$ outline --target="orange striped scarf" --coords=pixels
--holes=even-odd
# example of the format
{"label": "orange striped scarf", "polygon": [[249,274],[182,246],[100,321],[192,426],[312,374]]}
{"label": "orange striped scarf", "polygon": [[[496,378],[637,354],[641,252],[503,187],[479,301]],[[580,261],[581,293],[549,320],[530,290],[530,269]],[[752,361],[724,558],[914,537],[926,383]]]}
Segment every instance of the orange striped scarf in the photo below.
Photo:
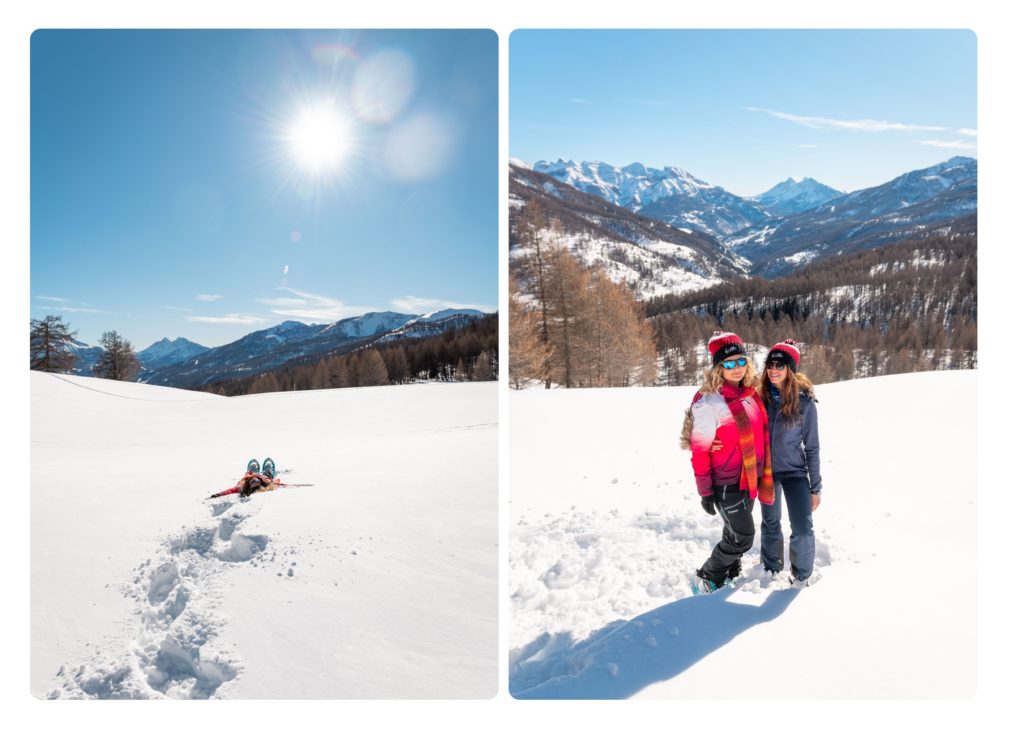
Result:
{"label": "orange striped scarf", "polygon": [[[726,391],[732,391],[727,384],[723,389],[723,395],[732,414],[738,430],[745,482],[748,490],[752,491],[756,484],[758,500],[770,506],[774,503],[775,495],[772,471],[770,443],[767,412],[763,402],[751,387],[738,390],[736,396],[726,395]],[[753,397],[760,409],[763,428],[764,450],[764,465],[762,475],[759,481],[757,474],[757,462],[753,427],[743,405],[743,400],[748,397]]]}

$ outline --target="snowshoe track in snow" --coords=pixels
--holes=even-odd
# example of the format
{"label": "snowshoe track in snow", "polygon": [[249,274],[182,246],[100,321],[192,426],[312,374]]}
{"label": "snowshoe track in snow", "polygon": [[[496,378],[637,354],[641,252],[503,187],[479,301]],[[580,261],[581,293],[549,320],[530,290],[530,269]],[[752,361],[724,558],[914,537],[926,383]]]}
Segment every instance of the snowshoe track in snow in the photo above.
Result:
{"label": "snowshoe track in snow", "polygon": [[[575,510],[521,519],[510,531],[510,600],[513,616],[509,687],[513,696],[525,698],[535,696],[627,697],[654,681],[670,678],[752,625],[773,619],[795,598],[787,569],[776,575],[765,573],[760,564],[759,540],[743,557],[741,574],[729,589],[706,596],[691,596],[691,579],[721,537],[721,520],[670,510],[625,511]],[[823,578],[833,561],[856,559],[833,544],[826,528],[816,530],[816,556],[810,585]],[[644,675],[638,668],[651,667],[651,647],[672,648],[672,660],[659,660],[659,674]],[[693,627],[718,626],[725,622],[732,632],[703,630],[695,635]],[[733,596],[738,606],[723,603],[726,596]],[[594,663],[604,669],[595,676]],[[636,632],[645,627],[659,631]]]}
{"label": "snowshoe track in snow", "polygon": [[190,527],[165,539],[158,554],[139,565],[125,589],[125,596],[133,600],[136,619],[127,639],[111,640],[96,648],[92,660],[75,668],[61,667],[57,674],[60,685],[49,693],[49,698],[176,698],[201,699],[213,697],[224,683],[236,678],[243,668],[240,659],[217,641],[224,620],[217,613],[219,576],[233,564],[259,560],[270,539],[265,535],[242,534],[241,527],[259,508],[249,503],[244,510],[235,510],[238,501],[214,503],[209,507],[213,523]]}

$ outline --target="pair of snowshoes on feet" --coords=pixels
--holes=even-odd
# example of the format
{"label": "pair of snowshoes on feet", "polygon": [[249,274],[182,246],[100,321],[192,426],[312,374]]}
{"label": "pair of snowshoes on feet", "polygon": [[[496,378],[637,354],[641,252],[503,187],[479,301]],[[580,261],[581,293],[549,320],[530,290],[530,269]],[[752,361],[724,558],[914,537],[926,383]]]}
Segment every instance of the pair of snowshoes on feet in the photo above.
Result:
{"label": "pair of snowshoes on feet", "polygon": [[[795,573],[791,571],[788,576],[788,581],[791,586],[798,589],[806,588],[810,583],[811,576],[800,580]],[[769,580],[774,580],[781,575],[781,570],[774,570],[762,565],[765,575],[769,577]]]}
{"label": "pair of snowshoes on feet", "polygon": [[247,474],[260,474],[273,480],[276,475],[276,467],[274,461],[268,457],[263,462],[262,467],[257,459],[251,459],[247,466]]}
{"label": "pair of snowshoes on feet", "polygon": [[730,587],[734,586],[734,579],[740,575],[741,570],[741,566],[738,562],[729,568],[724,578],[720,583],[715,580],[701,568],[696,573],[692,589],[694,595],[709,594],[721,588]]}

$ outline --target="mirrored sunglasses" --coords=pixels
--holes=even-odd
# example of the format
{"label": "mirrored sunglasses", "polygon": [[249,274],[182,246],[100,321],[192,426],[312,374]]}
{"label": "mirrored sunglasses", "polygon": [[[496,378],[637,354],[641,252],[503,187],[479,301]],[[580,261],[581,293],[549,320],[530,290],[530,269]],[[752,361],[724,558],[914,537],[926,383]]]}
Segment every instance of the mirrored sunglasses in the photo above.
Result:
{"label": "mirrored sunglasses", "polygon": [[741,368],[746,366],[747,360],[744,356],[738,359],[722,361],[721,364],[722,367],[729,370],[733,369],[737,366],[741,367]]}

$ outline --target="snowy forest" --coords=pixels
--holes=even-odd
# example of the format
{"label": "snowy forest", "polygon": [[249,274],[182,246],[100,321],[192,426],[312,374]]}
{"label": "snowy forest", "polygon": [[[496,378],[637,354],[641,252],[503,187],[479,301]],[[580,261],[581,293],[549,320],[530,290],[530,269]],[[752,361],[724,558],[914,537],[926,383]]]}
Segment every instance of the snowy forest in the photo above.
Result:
{"label": "snowy forest", "polygon": [[544,231],[538,221],[527,219],[519,222],[516,237],[520,247],[526,247],[526,257],[514,262],[510,274],[509,313],[509,383],[517,389],[535,380],[564,387],[610,387],[655,384],[657,372],[657,356],[652,324],[644,319],[642,306],[634,299],[628,289],[611,281],[599,268],[583,266],[556,236],[560,231],[557,221]]}
{"label": "snowy forest", "polygon": [[201,391],[230,396],[271,392],[401,384],[417,381],[492,381],[498,379],[498,316],[492,313],[458,330],[450,330],[438,336],[396,341],[383,345],[373,345],[348,353],[324,357],[312,363],[289,364],[273,371],[249,377],[220,381],[197,388]]}
{"label": "snowy forest", "polygon": [[716,330],[726,327],[753,343],[767,346],[783,338],[799,339],[804,349],[800,369],[820,383],[919,371],[976,368],[977,354],[977,239],[974,235],[895,243],[875,249],[816,262],[791,275],[771,280],[753,277],[682,295],[668,295],[647,301],[645,309],[658,346],[661,380],[667,384],[696,384],[705,365],[704,341]]}
{"label": "snowy forest", "polygon": [[966,235],[910,240],[814,262],[787,276],[773,279],[750,277],[728,280],[707,288],[640,301],[627,287],[613,283],[597,266],[587,267],[563,243],[561,221],[528,202],[515,216],[512,234],[516,257],[510,263],[510,385],[517,389],[533,384],[579,387],[698,384],[706,364],[705,340],[720,328],[739,333],[754,350],[791,336],[799,341],[803,350],[802,369],[818,383],[928,370],[975,368],[977,360],[977,237]]}

